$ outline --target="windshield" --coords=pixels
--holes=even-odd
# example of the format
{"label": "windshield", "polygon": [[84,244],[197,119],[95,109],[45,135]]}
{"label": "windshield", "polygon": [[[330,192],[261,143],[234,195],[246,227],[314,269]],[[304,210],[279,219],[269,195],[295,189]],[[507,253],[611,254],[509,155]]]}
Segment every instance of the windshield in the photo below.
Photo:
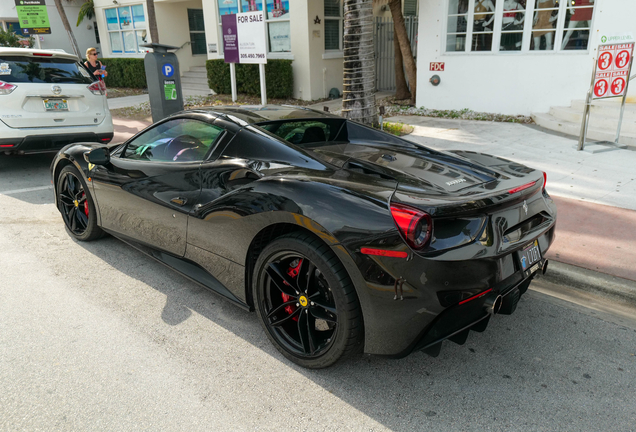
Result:
{"label": "windshield", "polygon": [[94,81],[86,69],[73,59],[21,56],[14,56],[2,55],[0,58],[0,80],[9,83],[63,83],[90,84]]}

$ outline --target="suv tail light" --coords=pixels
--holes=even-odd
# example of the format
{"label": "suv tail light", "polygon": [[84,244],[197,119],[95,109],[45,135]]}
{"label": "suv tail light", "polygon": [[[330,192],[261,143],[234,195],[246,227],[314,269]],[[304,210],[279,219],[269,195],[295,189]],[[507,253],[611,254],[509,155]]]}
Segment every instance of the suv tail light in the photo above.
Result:
{"label": "suv tail light", "polygon": [[87,87],[93,94],[98,95],[104,95],[106,90],[105,85],[100,79]]}
{"label": "suv tail light", "polygon": [[0,81],[0,95],[7,95],[13,92],[17,87],[16,85],[13,85],[9,83],[3,82],[5,81]]}
{"label": "suv tail light", "polygon": [[432,231],[432,219],[430,215],[424,211],[401,204],[395,204],[391,203],[391,214],[402,236],[408,245],[415,250],[419,250],[426,246],[430,239]]}

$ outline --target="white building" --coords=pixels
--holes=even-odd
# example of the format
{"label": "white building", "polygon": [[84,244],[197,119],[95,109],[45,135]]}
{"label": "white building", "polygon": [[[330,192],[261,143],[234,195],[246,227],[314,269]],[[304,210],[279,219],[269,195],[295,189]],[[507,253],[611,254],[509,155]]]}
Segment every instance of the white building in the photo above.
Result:
{"label": "white building", "polygon": [[[416,12],[419,17],[416,55],[418,67],[417,106],[440,109],[462,109],[511,114],[528,114],[547,110],[554,105],[569,105],[571,100],[584,98],[589,87],[598,45],[602,36],[614,33],[636,32],[636,0],[403,0],[405,15]],[[223,58],[220,30],[221,15],[252,10],[265,10],[268,59],[293,59],[294,97],[309,100],[326,97],[332,87],[342,91],[342,30],[343,26],[342,1],[328,0],[154,0],[160,43],[180,47],[176,52],[182,73],[194,67],[204,66],[206,60]],[[145,0],[94,0],[103,57],[143,57],[146,51],[138,45],[150,41],[147,29],[147,9]],[[390,16],[389,12],[376,5],[375,16]],[[444,63],[444,71],[431,71],[431,63]],[[631,85],[629,100],[636,102],[636,85]],[[433,74],[442,80],[437,87],[428,82]],[[378,68],[378,75],[386,73]]]}
{"label": "white building", "polygon": [[[86,19],[78,26],[76,26],[80,7],[84,2],[83,0],[64,0],[62,4],[78,44],[81,56],[83,56],[87,48],[94,47],[101,51],[99,41],[99,35],[95,19]],[[69,53],[74,53],[72,46],[57,9],[54,0],[45,0],[51,30],[51,34],[45,34],[33,37],[38,39],[34,44],[34,48],[51,49],[62,49]],[[20,32],[18,17],[14,0],[0,0],[0,26],[4,30],[8,30],[11,24],[13,31]]]}
{"label": "white building", "polygon": [[[526,114],[548,111],[551,106],[568,106],[573,99],[584,99],[589,88],[599,43],[604,35],[630,32],[636,35],[636,0],[420,0],[419,28],[417,105],[438,109],[462,109],[509,114]],[[444,71],[431,71],[431,62],[444,62]],[[631,85],[629,101],[636,102],[636,85]],[[437,87],[428,81],[436,73],[442,80]]]}

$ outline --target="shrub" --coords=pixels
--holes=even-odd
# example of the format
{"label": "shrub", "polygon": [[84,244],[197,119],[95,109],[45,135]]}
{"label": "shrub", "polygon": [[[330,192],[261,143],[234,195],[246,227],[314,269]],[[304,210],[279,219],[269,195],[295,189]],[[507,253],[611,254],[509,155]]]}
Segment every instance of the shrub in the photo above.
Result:
{"label": "shrub", "polygon": [[[267,94],[267,98],[290,98],[293,94],[293,73],[291,60],[269,60],[265,67]],[[224,94],[231,94],[230,66],[221,59],[207,60],[206,65],[209,86],[215,93]],[[256,96],[260,95],[260,83],[259,68],[257,64],[236,64],[237,92]]]}
{"label": "shrub", "polygon": [[108,75],[105,79],[105,83],[107,87],[116,87],[139,88],[143,89],[147,87],[144,63],[144,58],[105,58],[99,59],[106,68]]}

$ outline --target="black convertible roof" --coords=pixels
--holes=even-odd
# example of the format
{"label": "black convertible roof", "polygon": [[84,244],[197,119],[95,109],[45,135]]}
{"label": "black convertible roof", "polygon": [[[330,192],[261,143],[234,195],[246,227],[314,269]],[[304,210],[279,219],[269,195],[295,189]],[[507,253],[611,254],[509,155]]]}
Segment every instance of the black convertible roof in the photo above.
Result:
{"label": "black convertible roof", "polygon": [[224,115],[230,117],[232,116],[251,124],[260,123],[270,121],[300,119],[333,118],[344,120],[343,118],[335,115],[305,107],[288,105],[244,105],[239,107],[235,106],[214,106],[197,108],[191,111],[196,111]]}

